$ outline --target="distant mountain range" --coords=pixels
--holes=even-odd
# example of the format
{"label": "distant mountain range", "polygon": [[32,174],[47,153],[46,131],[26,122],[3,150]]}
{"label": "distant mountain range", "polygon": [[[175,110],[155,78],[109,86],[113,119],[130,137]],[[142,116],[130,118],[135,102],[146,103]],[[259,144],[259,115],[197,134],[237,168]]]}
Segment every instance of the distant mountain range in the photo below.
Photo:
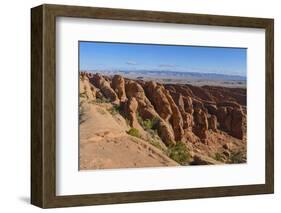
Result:
{"label": "distant mountain range", "polygon": [[234,81],[246,81],[246,77],[244,76],[234,75],[230,75],[214,73],[209,73],[189,72],[168,71],[153,71],[142,70],[124,71],[120,71],[120,70],[116,71],[110,70],[82,70],[84,71],[96,73],[100,73],[108,75],[113,75],[118,74],[126,77],[141,78],[153,77],[154,78],[158,77],[161,78],[179,79],[183,78],[211,80],[215,80]]}

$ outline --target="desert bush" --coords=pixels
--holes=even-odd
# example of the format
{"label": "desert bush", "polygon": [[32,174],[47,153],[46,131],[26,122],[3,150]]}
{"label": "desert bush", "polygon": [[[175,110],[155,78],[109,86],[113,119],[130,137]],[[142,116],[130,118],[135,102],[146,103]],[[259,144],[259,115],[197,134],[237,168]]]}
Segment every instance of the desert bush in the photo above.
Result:
{"label": "desert bush", "polygon": [[182,165],[185,165],[190,162],[191,158],[191,157],[188,150],[186,146],[183,142],[177,142],[176,145],[172,145],[168,147],[167,154],[170,158]]}
{"label": "desert bush", "polygon": [[96,99],[96,103],[110,103],[110,100],[106,98],[102,97],[103,98],[98,98]]}
{"label": "desert bush", "polygon": [[138,121],[140,124],[144,129],[145,130],[147,131],[152,129],[152,130],[156,129],[156,125],[159,123],[159,119],[155,117],[152,119],[147,119],[143,120],[141,116],[140,117],[139,113],[137,113],[137,117]]}
{"label": "desert bush", "polygon": [[150,141],[149,139],[149,143],[160,150],[165,151],[162,146],[161,146],[159,141],[151,139]]}
{"label": "desert bush", "polygon": [[134,128],[131,128],[128,132],[127,130],[127,134],[128,134],[135,137],[140,138],[141,138],[141,136],[138,129]]}
{"label": "desert bush", "polygon": [[80,98],[87,98],[86,92],[81,92],[79,95]]}
{"label": "desert bush", "polygon": [[232,163],[244,163],[246,162],[246,158],[244,153],[241,151],[237,151],[235,152],[231,152],[229,159],[229,162]]}
{"label": "desert bush", "polygon": [[137,111],[136,113],[137,119],[140,124],[142,125],[143,121],[143,120],[139,113]]}
{"label": "desert bush", "polygon": [[113,105],[112,108],[109,109],[109,112],[113,115],[119,114],[120,112],[120,105]]}
{"label": "desert bush", "polygon": [[215,152],[215,156],[213,158],[217,161],[222,161],[223,159],[222,155],[221,154],[217,152],[216,154]]}
{"label": "desert bush", "polygon": [[79,122],[81,125],[84,121],[85,123],[85,117],[84,119],[85,111],[85,110],[83,106],[82,107],[82,103],[79,103]]}

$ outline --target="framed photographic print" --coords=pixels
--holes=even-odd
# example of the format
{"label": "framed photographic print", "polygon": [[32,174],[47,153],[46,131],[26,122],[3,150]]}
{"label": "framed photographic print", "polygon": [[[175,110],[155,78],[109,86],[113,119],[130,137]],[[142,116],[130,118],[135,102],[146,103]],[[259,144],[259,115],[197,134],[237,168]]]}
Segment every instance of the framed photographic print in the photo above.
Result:
{"label": "framed photographic print", "polygon": [[274,84],[274,46],[273,19],[193,14],[56,5],[42,5],[31,9],[31,60],[32,104],[31,179],[31,204],[44,208],[169,200],[273,193],[274,189]]}

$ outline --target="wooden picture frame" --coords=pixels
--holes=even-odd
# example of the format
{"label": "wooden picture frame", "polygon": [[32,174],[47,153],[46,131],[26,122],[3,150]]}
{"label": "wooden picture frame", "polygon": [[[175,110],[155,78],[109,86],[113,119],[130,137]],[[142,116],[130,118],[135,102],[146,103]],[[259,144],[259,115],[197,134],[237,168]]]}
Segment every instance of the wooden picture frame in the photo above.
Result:
{"label": "wooden picture frame", "polygon": [[[240,17],[211,15],[206,15],[164,12],[118,9],[83,7],[74,6],[52,5],[45,4],[31,9],[31,115],[31,204],[44,208],[92,205],[139,202],[173,200],[196,198],[204,198],[226,196],[248,195],[274,193],[274,23],[273,19]],[[56,196],[56,79],[56,17],[88,18],[118,20],[185,24],[258,28],[265,29],[266,39],[266,74],[266,138],[265,136],[266,145],[265,154],[266,152],[265,184],[200,188],[163,190],[153,191],[142,191],[115,193],[111,193],[61,196]]]}

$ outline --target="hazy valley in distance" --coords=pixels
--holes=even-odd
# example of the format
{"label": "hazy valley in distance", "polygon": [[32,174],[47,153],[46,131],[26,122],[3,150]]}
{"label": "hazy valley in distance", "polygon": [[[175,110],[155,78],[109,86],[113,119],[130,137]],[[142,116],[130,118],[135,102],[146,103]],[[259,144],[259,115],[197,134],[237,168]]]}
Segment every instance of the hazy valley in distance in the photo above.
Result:
{"label": "hazy valley in distance", "polygon": [[218,86],[236,88],[246,88],[247,81],[245,76],[233,75],[220,74],[214,73],[187,72],[171,71],[164,71],[133,70],[129,71],[115,70],[81,70],[81,72],[96,73],[100,73],[100,74],[109,76],[120,75],[126,78],[134,80],[153,81],[163,84],[190,84],[196,86]]}

